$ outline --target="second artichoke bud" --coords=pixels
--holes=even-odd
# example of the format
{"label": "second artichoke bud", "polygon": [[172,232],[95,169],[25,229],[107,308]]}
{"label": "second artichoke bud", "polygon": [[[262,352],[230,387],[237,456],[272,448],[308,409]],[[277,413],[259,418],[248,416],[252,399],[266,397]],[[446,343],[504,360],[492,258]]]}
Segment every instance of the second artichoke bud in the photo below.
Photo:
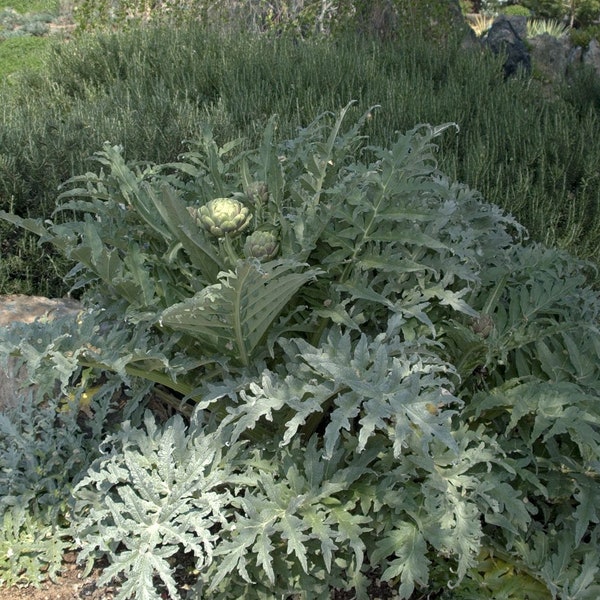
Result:
{"label": "second artichoke bud", "polygon": [[257,181],[259,182],[254,182],[249,185],[246,191],[246,194],[249,200],[254,204],[262,203],[263,204],[267,202],[268,198],[268,189],[266,183],[261,181]]}
{"label": "second artichoke bud", "polygon": [[244,253],[247,258],[256,258],[261,261],[265,261],[273,259],[278,254],[279,246],[276,235],[269,231],[262,231],[255,231],[246,238],[244,245]]}
{"label": "second artichoke bud", "polygon": [[494,322],[491,316],[486,314],[481,314],[480,316],[472,320],[471,329],[472,327],[473,332],[477,334],[483,338],[487,338],[492,332],[494,328]]}
{"label": "second artichoke bud", "polygon": [[199,207],[196,213],[197,222],[207,231],[216,237],[235,236],[244,231],[250,224],[252,220],[252,215],[249,209],[243,205],[240,201],[232,198],[217,198],[208,202],[206,205]]}

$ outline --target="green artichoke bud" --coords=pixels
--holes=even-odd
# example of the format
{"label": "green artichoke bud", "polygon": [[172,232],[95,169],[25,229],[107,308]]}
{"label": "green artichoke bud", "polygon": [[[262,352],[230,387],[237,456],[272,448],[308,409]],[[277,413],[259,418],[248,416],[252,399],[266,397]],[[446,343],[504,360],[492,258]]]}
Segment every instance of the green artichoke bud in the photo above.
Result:
{"label": "green artichoke bud", "polygon": [[262,261],[271,260],[276,256],[279,249],[279,246],[276,235],[269,231],[259,231],[254,232],[246,238],[244,246],[244,252],[247,258],[257,258]]}
{"label": "green artichoke bud", "polygon": [[247,207],[246,207],[239,201],[232,198],[217,198],[210,201],[205,205],[200,207],[197,212],[197,219],[202,227],[211,234],[217,237],[223,237],[227,235],[233,236],[237,235],[246,229],[250,224],[252,219],[252,215]]}
{"label": "green artichoke bud", "polygon": [[477,334],[483,338],[486,338],[490,335],[494,328],[494,322],[491,316],[486,314],[481,314],[478,318],[473,319],[471,327],[473,332]]}
{"label": "green artichoke bud", "polygon": [[260,203],[264,204],[268,199],[268,189],[266,183],[261,181],[257,181],[259,182],[254,182],[249,185],[246,191],[247,196],[250,201],[254,203]]}

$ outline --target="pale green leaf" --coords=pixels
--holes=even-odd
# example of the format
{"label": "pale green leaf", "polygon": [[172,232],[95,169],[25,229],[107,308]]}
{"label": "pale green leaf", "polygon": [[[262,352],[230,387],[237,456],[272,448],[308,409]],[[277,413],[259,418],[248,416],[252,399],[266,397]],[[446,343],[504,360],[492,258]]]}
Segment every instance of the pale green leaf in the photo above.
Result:
{"label": "pale green leaf", "polygon": [[598,483],[591,479],[585,479],[578,477],[576,485],[578,491],[574,493],[574,497],[578,504],[574,513],[575,524],[574,541],[575,547],[579,546],[581,541],[588,531],[591,524],[600,522],[600,501],[598,497]]}
{"label": "pale green leaf", "polygon": [[224,579],[232,573],[237,572],[245,582],[253,583],[248,573],[246,556],[248,555],[248,545],[240,540],[236,539],[229,542],[221,542],[215,551],[215,556],[219,558],[216,567],[216,571],[211,579],[209,591],[214,591]]}
{"label": "pale green leaf", "polygon": [[582,598],[586,600],[591,600],[598,597],[600,590],[600,584],[598,584],[598,574],[600,570],[600,562],[597,555],[590,553],[584,559],[581,572],[577,578],[575,579],[570,587],[570,598]]}
{"label": "pale green leaf", "polygon": [[170,307],[163,312],[160,318],[161,324],[182,331],[205,342],[220,353],[234,355],[245,365],[249,364],[251,354],[261,341],[270,326],[297,291],[320,272],[314,269],[295,272],[299,265],[283,261],[274,261],[260,265],[249,260],[238,263],[235,272],[221,273],[220,283],[207,287],[190,299]]}
{"label": "pale green leaf", "polygon": [[272,542],[267,530],[263,529],[257,533],[255,542],[251,549],[256,555],[257,564],[263,568],[269,581],[274,585],[275,579],[275,573],[273,567],[273,560],[272,553],[274,549]]}
{"label": "pale green leaf", "polygon": [[280,522],[281,535],[284,540],[287,540],[287,550],[288,554],[294,554],[299,561],[304,571],[308,573],[308,568],[307,549],[304,543],[310,538],[303,532],[309,526],[301,519],[291,514],[284,514]]}
{"label": "pale green leaf", "polygon": [[11,213],[1,210],[0,211],[0,218],[32,232],[42,238],[48,237],[49,233],[42,223],[42,219],[23,218]]}
{"label": "pale green leaf", "polygon": [[401,582],[398,591],[401,599],[406,600],[411,597],[417,585],[424,586],[428,584],[430,562],[427,556],[427,545],[422,535],[416,526],[409,522],[396,523],[394,528],[386,533],[384,537],[376,542],[376,546],[371,558],[374,564],[387,564],[381,578],[385,582],[399,577]]}
{"label": "pale green leaf", "polygon": [[215,248],[206,238],[206,234],[194,223],[185,203],[175,189],[167,185],[162,185],[158,191],[148,184],[144,184],[141,189],[151,203],[154,211],[158,213],[164,222],[162,226],[163,233],[166,226],[171,235],[179,241],[193,264],[205,277],[207,281],[215,281],[218,273],[225,266]]}

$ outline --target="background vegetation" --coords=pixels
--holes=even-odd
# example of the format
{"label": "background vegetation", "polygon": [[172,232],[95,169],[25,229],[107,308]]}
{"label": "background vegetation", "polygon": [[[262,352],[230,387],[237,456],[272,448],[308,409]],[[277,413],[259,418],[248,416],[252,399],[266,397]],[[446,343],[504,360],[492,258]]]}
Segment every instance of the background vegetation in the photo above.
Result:
{"label": "background vegetation", "polygon": [[40,69],[43,64],[46,50],[50,42],[47,35],[50,30],[50,24],[60,19],[66,8],[61,2],[53,0],[43,0],[32,2],[1,0],[0,5],[0,80],[20,70],[31,70]]}
{"label": "background vegetation", "polygon": [[[599,259],[600,190],[597,166],[600,158],[599,88],[583,73],[572,85],[549,94],[534,80],[503,81],[499,60],[489,54],[461,47],[462,33],[432,44],[423,31],[383,40],[347,30],[336,35],[299,38],[297,29],[285,35],[238,34],[230,37],[192,20],[176,28],[154,24],[129,27],[116,32],[93,32],[67,43],[51,43],[45,69],[16,76],[3,86],[0,140],[0,204],[20,215],[51,215],[59,185],[74,173],[84,171],[87,158],[106,140],[124,145],[128,157],[143,156],[152,162],[173,159],[183,150],[182,140],[198,137],[207,122],[215,124],[217,136],[257,135],[271,114],[280,115],[280,127],[286,134],[323,110],[357,99],[359,111],[377,103],[386,108],[369,123],[366,132],[375,143],[387,143],[397,130],[405,130],[417,123],[457,122],[461,132],[443,140],[442,169],[479,190],[488,201],[500,204],[527,226],[535,239],[569,249],[582,257]],[[62,295],[66,290],[61,280],[67,266],[4,223],[1,228],[0,291]],[[276,23],[258,23],[258,15],[252,14],[255,25],[277,33]]]}
{"label": "background vegetation", "polygon": [[[78,3],[79,33],[68,43],[51,43],[43,71],[14,74],[3,84],[0,138],[2,289],[56,295],[66,292],[64,273],[84,304],[77,318],[14,325],[0,330],[0,360],[26,366],[30,382],[0,415],[0,585],[35,583],[60,572],[64,551],[76,551],[89,570],[100,557],[107,564],[98,583],[117,582],[118,598],[303,598],[330,599],[332,588],[350,590],[363,600],[375,575],[405,599],[470,600],[597,600],[600,565],[600,304],[597,269],[572,254],[599,260],[598,84],[583,71],[567,87],[550,89],[534,79],[502,77],[502,60],[465,43],[466,25],[446,1],[398,0],[390,13],[388,2],[221,2],[216,13],[206,3],[129,1]],[[489,200],[509,210],[530,228],[533,244],[518,221]],[[411,35],[394,35],[409,22]]]}

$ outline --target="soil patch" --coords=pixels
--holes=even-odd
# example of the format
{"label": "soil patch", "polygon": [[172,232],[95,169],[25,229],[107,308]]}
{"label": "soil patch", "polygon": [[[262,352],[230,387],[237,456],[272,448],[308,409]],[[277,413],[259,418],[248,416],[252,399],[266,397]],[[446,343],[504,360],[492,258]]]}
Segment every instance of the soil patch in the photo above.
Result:
{"label": "soil patch", "polygon": [[64,556],[64,566],[63,571],[59,578],[54,582],[49,581],[45,582],[39,587],[28,586],[24,587],[0,588],[0,600],[113,600],[116,594],[116,589],[110,586],[98,587],[96,582],[101,572],[101,568],[96,568],[87,577],[83,577],[83,569],[75,564],[76,557],[74,553],[70,553]]}

